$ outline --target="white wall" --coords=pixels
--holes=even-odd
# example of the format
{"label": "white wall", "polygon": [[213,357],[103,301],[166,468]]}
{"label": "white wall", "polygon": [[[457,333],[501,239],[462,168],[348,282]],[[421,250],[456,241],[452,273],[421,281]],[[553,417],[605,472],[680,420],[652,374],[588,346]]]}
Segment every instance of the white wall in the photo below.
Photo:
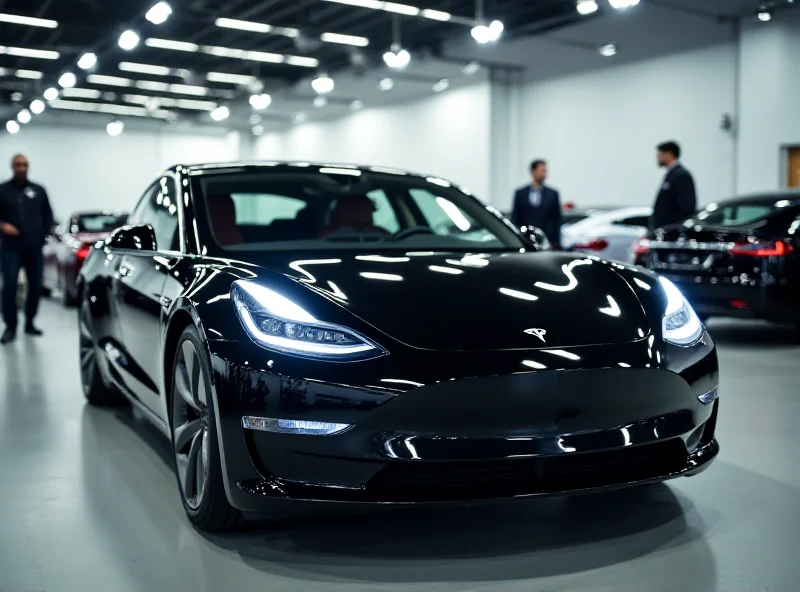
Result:
{"label": "white wall", "polygon": [[735,106],[735,46],[731,43],[565,77],[527,84],[523,89],[522,126],[522,143],[517,155],[518,182],[522,184],[529,182],[527,171],[531,159],[541,157],[549,161],[551,184],[561,191],[562,200],[584,205],[651,205],[664,172],[658,169],[655,160],[655,146],[664,140],[676,139],[684,150],[683,162],[696,178],[699,203],[705,203],[728,196],[733,192],[733,137],[719,128],[723,113],[733,114]]}
{"label": "white wall", "polygon": [[146,188],[165,168],[174,164],[189,164],[194,162],[235,160],[239,158],[239,139],[236,133],[224,136],[190,135],[158,131],[126,132],[115,138],[108,136],[102,127],[81,128],[77,127],[39,127],[31,125],[17,135],[4,135],[0,148],[0,166],[9,166],[12,155],[22,153],[28,156],[31,165],[30,178],[47,189],[56,216],[61,220],[74,210],[96,208],[130,210]]}
{"label": "white wall", "polygon": [[739,189],[743,193],[768,189],[781,189],[786,179],[784,155],[781,147],[800,144],[800,14],[796,12],[779,13],[768,25],[749,23],[742,33],[742,45],[740,99],[742,112],[737,170]]}
{"label": "white wall", "polygon": [[483,198],[489,200],[490,106],[490,88],[488,84],[477,84],[472,86],[456,89],[415,102],[394,106],[363,110],[338,120],[301,124],[286,132],[262,136],[256,146],[256,156],[263,159],[312,161],[367,164],[400,168],[417,172],[434,174],[458,183]]}

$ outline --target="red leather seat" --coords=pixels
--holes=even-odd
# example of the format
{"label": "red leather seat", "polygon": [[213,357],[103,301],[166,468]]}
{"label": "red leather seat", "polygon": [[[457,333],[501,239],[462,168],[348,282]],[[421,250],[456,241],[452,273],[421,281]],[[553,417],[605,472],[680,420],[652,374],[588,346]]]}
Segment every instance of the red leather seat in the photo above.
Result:
{"label": "red leather seat", "polygon": [[379,233],[385,236],[390,236],[386,230],[374,224],[373,216],[375,209],[374,203],[367,196],[347,196],[338,199],[331,215],[330,223],[320,234],[321,239],[330,235],[341,229],[350,228],[362,231]]}
{"label": "red leather seat", "polygon": [[211,195],[208,199],[208,210],[210,225],[215,238],[220,246],[225,246],[244,243],[242,234],[236,224],[236,208],[233,199],[228,195]]}

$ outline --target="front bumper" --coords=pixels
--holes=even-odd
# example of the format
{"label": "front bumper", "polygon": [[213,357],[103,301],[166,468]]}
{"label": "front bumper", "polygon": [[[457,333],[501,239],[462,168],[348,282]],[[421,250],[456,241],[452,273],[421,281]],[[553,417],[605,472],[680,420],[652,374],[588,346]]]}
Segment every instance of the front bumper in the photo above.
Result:
{"label": "front bumper", "polygon": [[[393,503],[456,502],[554,494],[631,485],[695,474],[705,469],[718,452],[715,434],[718,401],[704,405],[697,397],[716,387],[718,367],[713,343],[707,335],[691,352],[680,352],[680,368],[672,370],[657,366],[651,340],[623,346],[581,348],[581,368],[571,368],[567,358],[561,367],[539,371],[513,372],[497,366],[497,373],[435,381],[401,392],[363,383],[357,386],[288,377],[270,369],[253,369],[252,350],[230,342],[210,342],[218,426],[226,489],[231,504],[244,511],[259,512],[274,498],[336,502]],[[245,415],[326,421],[353,425],[347,432],[332,436],[311,436],[243,430],[241,418]],[[366,375],[388,361],[358,364]],[[470,360],[463,359],[462,369],[471,368]],[[666,363],[667,351],[657,357]]]}

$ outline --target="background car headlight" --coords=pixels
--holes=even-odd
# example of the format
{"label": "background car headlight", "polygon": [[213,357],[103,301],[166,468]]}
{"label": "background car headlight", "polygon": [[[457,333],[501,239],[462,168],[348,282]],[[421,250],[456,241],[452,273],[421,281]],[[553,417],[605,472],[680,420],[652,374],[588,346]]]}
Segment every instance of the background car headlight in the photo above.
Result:
{"label": "background car headlight", "polygon": [[263,347],[295,355],[336,360],[364,359],[385,353],[382,349],[351,329],[321,321],[287,298],[264,286],[248,280],[237,280],[232,285],[231,296],[236,312],[246,331],[255,342]]}
{"label": "background car headlight", "polygon": [[703,326],[696,313],[677,287],[669,280],[663,277],[658,277],[659,281],[667,297],[667,304],[665,313],[662,320],[662,326],[664,338],[668,342],[682,346],[691,345],[699,339],[703,332]]}

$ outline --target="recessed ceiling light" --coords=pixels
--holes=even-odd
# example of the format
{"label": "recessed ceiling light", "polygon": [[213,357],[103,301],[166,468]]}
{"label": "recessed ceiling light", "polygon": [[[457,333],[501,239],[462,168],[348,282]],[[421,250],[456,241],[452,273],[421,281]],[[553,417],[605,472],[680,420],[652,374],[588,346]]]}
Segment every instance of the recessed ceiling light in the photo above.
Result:
{"label": "recessed ceiling light", "polygon": [[264,131],[265,131],[263,126],[261,125],[257,125],[253,126],[252,131],[253,135],[258,136],[259,136],[263,135]]}
{"label": "recessed ceiling light", "polygon": [[379,85],[380,90],[384,91],[388,91],[393,89],[395,83],[392,78],[384,78],[380,80]]}
{"label": "recessed ceiling light", "polygon": [[369,45],[369,39],[360,36],[348,35],[336,33],[325,32],[320,36],[320,40],[324,42],[350,45],[360,47],[365,47]]}
{"label": "recessed ceiling light", "polygon": [[109,136],[116,137],[121,135],[124,130],[124,123],[121,121],[114,121],[107,124],[106,129]]}
{"label": "recessed ceiling light", "polygon": [[45,104],[42,100],[37,99],[31,102],[30,108],[31,112],[35,114],[41,114],[45,109]]}
{"label": "recessed ceiling light", "polygon": [[617,54],[617,48],[615,44],[607,44],[600,47],[598,51],[602,56],[607,57],[611,57]]}
{"label": "recessed ceiling light", "polygon": [[51,87],[45,90],[43,94],[44,98],[48,101],[52,101],[58,98],[59,92],[56,88]]}
{"label": "recessed ceiling light", "polygon": [[58,80],[58,84],[64,88],[69,88],[74,87],[77,82],[77,79],[74,73],[66,72],[60,76]]}
{"label": "recessed ceiling light", "polygon": [[259,110],[263,110],[269,107],[271,103],[271,96],[268,94],[255,94],[250,96],[249,103],[254,109]]}
{"label": "recessed ceiling light", "polygon": [[0,13],[0,22],[4,22],[14,24],[42,27],[45,28],[58,28],[58,22],[54,20],[32,17],[9,14],[4,13]]}
{"label": "recessed ceiling light", "polygon": [[253,125],[257,124],[261,122],[261,116],[257,114],[254,114],[250,116],[249,120],[250,124],[254,124]]}
{"label": "recessed ceiling light", "polygon": [[6,124],[6,128],[9,133],[14,134],[18,133],[20,130],[20,126],[17,122],[13,120],[9,120]]}
{"label": "recessed ceiling light", "polygon": [[226,119],[230,116],[230,112],[228,107],[224,106],[219,106],[210,113],[211,118],[215,121],[222,121]]}
{"label": "recessed ceiling light", "polygon": [[129,87],[133,85],[133,81],[129,79],[115,76],[100,75],[94,74],[90,74],[87,78],[87,82],[93,84],[111,86]]}
{"label": "recessed ceiling light", "polygon": [[354,100],[350,103],[350,109],[353,111],[357,111],[363,108],[364,105],[362,101],[358,99]]}
{"label": "recessed ceiling light", "polygon": [[149,38],[145,40],[145,44],[149,47],[189,52],[197,52],[201,49],[199,45],[192,43],[156,38]]}
{"label": "recessed ceiling light", "polygon": [[167,2],[161,1],[156,4],[149,9],[145,16],[147,20],[156,25],[159,25],[163,23],[169,18],[172,13],[172,10],[170,6]]}
{"label": "recessed ceiling light", "polygon": [[410,53],[406,50],[395,47],[390,51],[385,52],[383,56],[384,61],[388,67],[395,69],[404,69],[410,63],[411,57]]}
{"label": "recessed ceiling light", "polygon": [[335,85],[333,79],[328,76],[328,75],[324,73],[319,75],[319,76],[312,80],[311,85],[315,92],[319,94],[325,94],[329,93],[333,90]]}
{"label": "recessed ceiling light", "polygon": [[614,8],[620,10],[626,9],[634,6],[638,5],[640,0],[609,0],[610,5]]}
{"label": "recessed ceiling light", "polygon": [[577,5],[577,10],[579,14],[584,15],[588,15],[597,12],[599,8],[598,4],[596,0],[578,0]]}
{"label": "recessed ceiling light", "polygon": [[328,103],[328,99],[324,96],[318,96],[313,99],[313,104],[315,108],[320,108],[325,107]]}
{"label": "recessed ceiling light", "polygon": [[20,123],[26,124],[30,122],[32,118],[30,111],[26,109],[24,109],[18,113],[17,118]]}
{"label": "recessed ceiling light", "polygon": [[127,62],[120,62],[118,65],[118,69],[123,71],[141,73],[163,76],[167,76],[171,74],[171,70],[169,67],[156,65]]}
{"label": "recessed ceiling light", "polygon": [[118,46],[124,50],[129,51],[137,47],[140,41],[140,37],[135,31],[131,30],[125,30],[120,36],[118,40]]}
{"label": "recessed ceiling light", "polygon": [[484,25],[479,25],[472,28],[471,33],[473,37],[478,43],[483,44],[497,41],[501,36],[504,30],[504,26],[502,22],[494,19],[488,26]]}
{"label": "recessed ceiling light", "polygon": [[206,75],[207,81],[240,85],[243,86],[247,86],[257,81],[256,76],[235,74],[219,72],[210,72]]}
{"label": "recessed ceiling light", "polygon": [[60,58],[60,53],[56,51],[35,49],[0,45],[0,55],[4,54],[9,56],[35,58],[36,59],[43,59],[56,60]]}
{"label": "recessed ceiling light", "polygon": [[23,69],[19,69],[14,72],[15,77],[21,78],[39,80],[43,78],[43,73],[40,71],[31,70]]}
{"label": "recessed ceiling light", "polygon": [[766,8],[762,8],[757,14],[758,20],[762,22],[769,22],[772,18],[772,12]]}
{"label": "recessed ceiling light", "polygon": [[97,58],[96,54],[89,52],[83,54],[80,58],[77,63],[78,67],[84,70],[89,70],[95,67],[97,63]]}

